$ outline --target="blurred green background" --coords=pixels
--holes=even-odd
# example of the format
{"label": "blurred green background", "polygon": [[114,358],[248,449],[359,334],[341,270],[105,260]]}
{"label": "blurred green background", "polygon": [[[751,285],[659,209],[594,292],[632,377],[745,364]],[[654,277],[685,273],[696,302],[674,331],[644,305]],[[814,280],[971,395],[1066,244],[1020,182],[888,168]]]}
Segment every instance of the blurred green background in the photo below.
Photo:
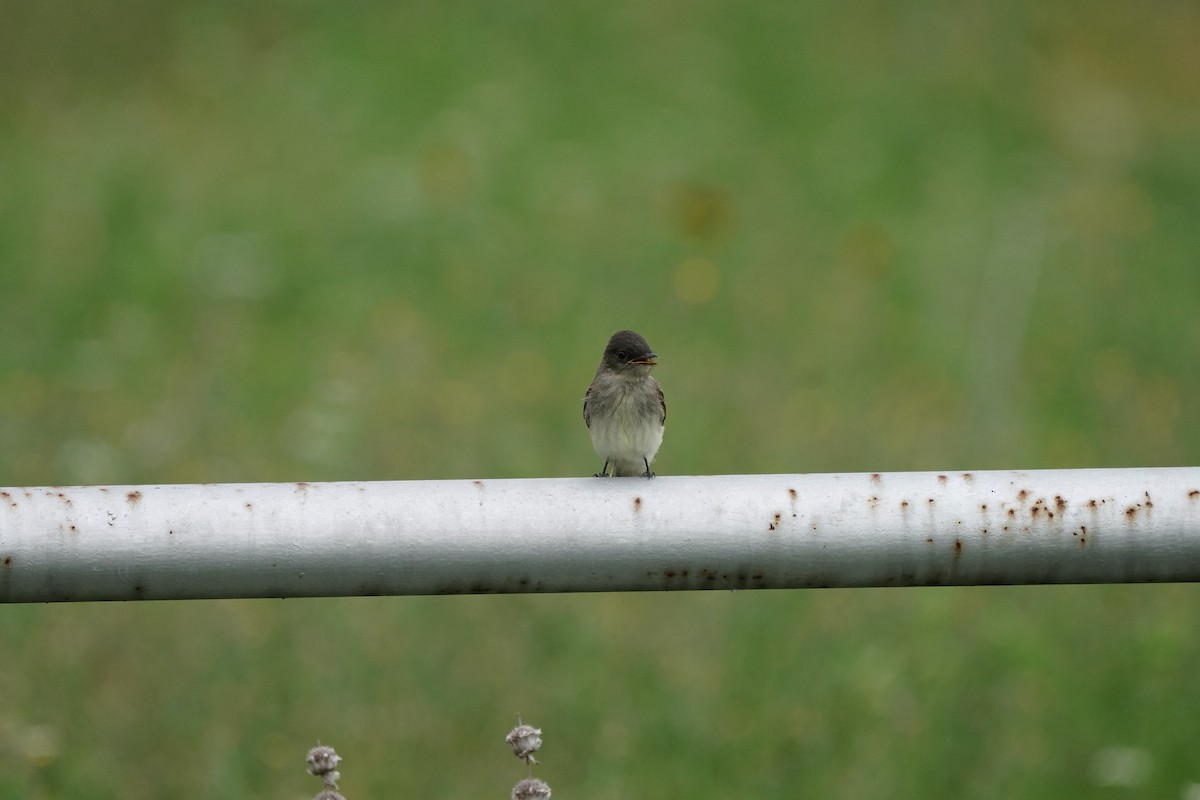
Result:
{"label": "blurred green background", "polygon": [[[1200,463],[1200,6],[1191,0],[1017,3],[873,2],[360,3],[0,2],[0,485],[582,476],[599,468],[580,418],[581,398],[608,334],[625,326],[642,331],[659,354],[670,414],[660,474],[1187,465]],[[0,798],[312,797],[302,755],[318,739],[340,750],[348,798],[503,796],[524,772],[502,742],[518,713],[546,731],[540,776],[563,798],[880,797],[1200,797],[1200,591],[1188,585],[311,600],[26,606],[0,608]]]}

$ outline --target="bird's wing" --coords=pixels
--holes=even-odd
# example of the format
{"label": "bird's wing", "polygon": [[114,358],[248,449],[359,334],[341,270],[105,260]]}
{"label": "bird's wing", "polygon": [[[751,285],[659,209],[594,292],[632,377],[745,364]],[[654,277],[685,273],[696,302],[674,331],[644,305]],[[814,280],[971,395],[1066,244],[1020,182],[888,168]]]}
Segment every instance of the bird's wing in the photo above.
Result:
{"label": "bird's wing", "polygon": [[664,394],[660,386],[657,386],[660,406],[660,424],[666,425],[665,423],[667,412]]}
{"label": "bird's wing", "polygon": [[585,394],[583,402],[583,416],[586,426],[590,428],[590,418],[589,399],[592,390],[590,386]]}

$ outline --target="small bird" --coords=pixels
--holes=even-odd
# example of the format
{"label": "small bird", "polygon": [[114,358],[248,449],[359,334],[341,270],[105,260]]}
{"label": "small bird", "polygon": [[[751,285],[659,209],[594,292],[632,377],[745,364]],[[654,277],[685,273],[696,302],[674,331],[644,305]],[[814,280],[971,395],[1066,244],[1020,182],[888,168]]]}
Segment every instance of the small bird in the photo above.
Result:
{"label": "small bird", "polygon": [[596,453],[604,459],[602,470],[594,477],[608,477],[610,465],[612,477],[642,476],[650,479],[655,475],[650,466],[662,442],[666,413],[664,395],[658,383],[650,374],[656,355],[643,337],[634,331],[622,330],[612,335],[605,349],[594,378],[585,395],[582,413]]}

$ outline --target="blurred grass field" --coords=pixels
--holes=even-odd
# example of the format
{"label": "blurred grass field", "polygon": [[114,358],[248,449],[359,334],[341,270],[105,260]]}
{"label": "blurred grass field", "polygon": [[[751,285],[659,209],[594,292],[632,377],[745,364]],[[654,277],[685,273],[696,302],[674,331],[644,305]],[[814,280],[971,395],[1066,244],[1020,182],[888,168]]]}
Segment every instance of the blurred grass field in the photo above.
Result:
{"label": "blurred grass field", "polygon": [[[1188,0],[1021,3],[618,3],[576,8],[534,4],[103,3],[0,4],[0,485],[576,476],[598,469],[580,417],[581,398],[608,334],[624,326],[642,331],[659,354],[670,414],[660,474],[1197,465],[1200,461],[1200,7]],[[1190,585],[311,600],[26,606],[0,608],[0,798],[312,797],[302,755],[318,738],[341,752],[347,798],[505,796],[522,771],[502,742],[518,713],[545,730],[542,776],[561,798],[1200,797],[1200,591]]]}

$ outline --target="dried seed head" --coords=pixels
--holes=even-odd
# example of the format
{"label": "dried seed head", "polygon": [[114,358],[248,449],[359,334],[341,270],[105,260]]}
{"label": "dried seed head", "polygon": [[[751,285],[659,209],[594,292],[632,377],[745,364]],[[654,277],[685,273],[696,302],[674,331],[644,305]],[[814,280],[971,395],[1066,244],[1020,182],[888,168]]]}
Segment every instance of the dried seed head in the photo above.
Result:
{"label": "dried seed head", "polygon": [[307,752],[306,760],[310,774],[322,777],[327,788],[336,788],[336,782],[341,776],[336,769],[337,765],[342,759],[331,747],[318,745]]}
{"label": "dried seed head", "polygon": [[541,730],[528,725],[520,724],[506,736],[506,741],[512,749],[515,756],[529,764],[538,763],[532,754],[542,747]]}
{"label": "dried seed head", "polygon": [[511,796],[513,800],[549,800],[551,797],[551,790],[549,785],[538,779],[524,779],[514,785]]}

